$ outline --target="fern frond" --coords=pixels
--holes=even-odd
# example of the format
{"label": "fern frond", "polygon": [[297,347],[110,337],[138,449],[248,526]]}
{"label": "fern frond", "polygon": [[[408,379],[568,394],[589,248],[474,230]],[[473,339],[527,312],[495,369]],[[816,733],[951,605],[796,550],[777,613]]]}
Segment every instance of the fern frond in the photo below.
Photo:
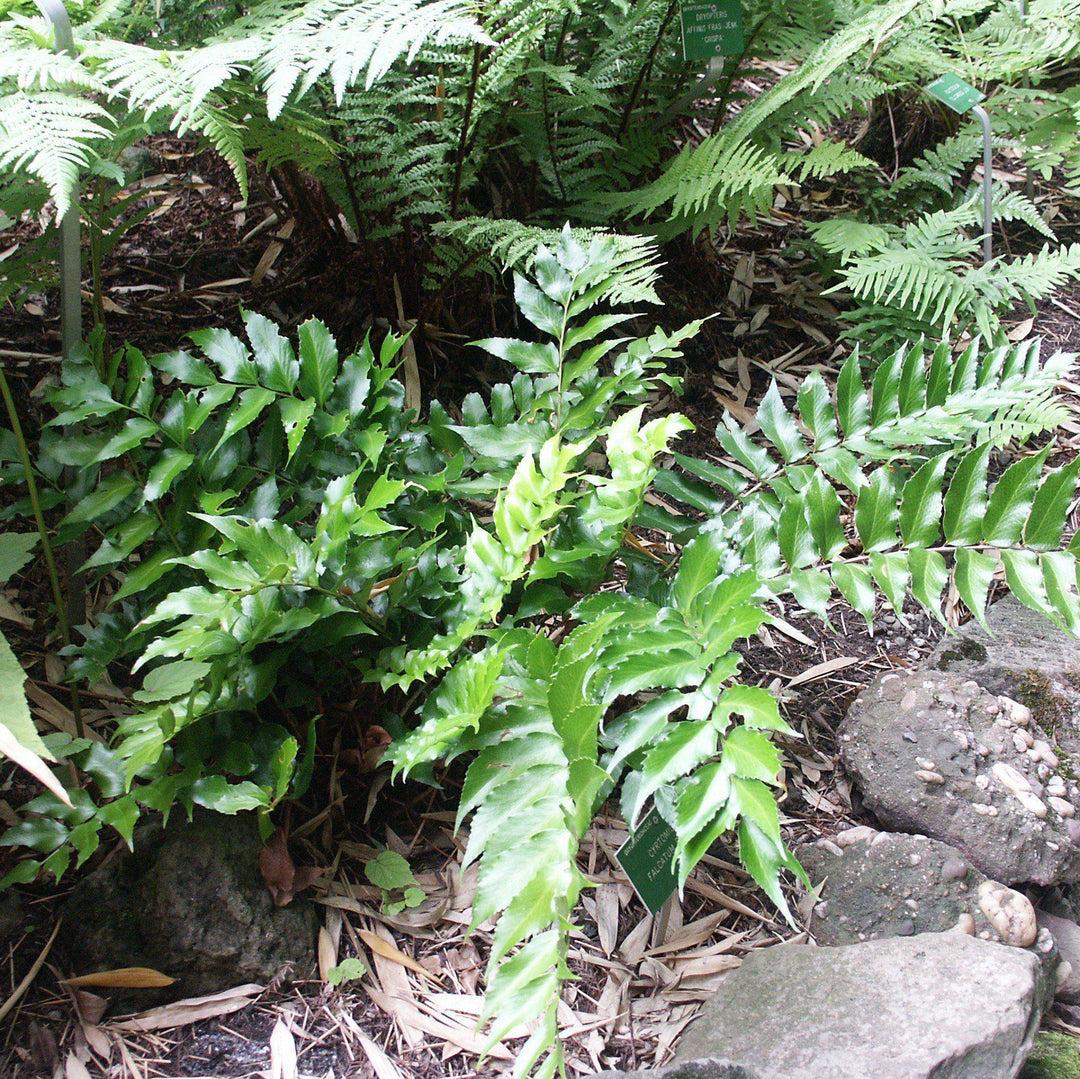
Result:
{"label": "fern frond", "polygon": [[[455,257],[462,262],[465,256],[479,254],[490,255],[492,269],[510,269],[527,272],[532,269],[539,246],[555,247],[562,231],[528,225],[509,219],[471,217],[450,221],[439,222],[432,226],[434,234],[461,247],[463,254]],[[617,305],[661,302],[655,290],[659,269],[655,244],[649,237],[611,233],[604,229],[574,229],[574,234],[585,247],[598,240],[608,245],[612,269],[609,303]]]}
{"label": "fern frond", "polygon": [[806,151],[798,151],[787,154],[784,160],[789,166],[790,172],[802,180],[819,179],[865,168],[875,168],[875,163],[842,142],[826,140]]}
{"label": "fern frond", "polygon": [[44,91],[31,94],[18,91],[0,97],[0,168],[15,170],[24,169],[44,181],[55,202],[58,220],[68,211],[80,171],[90,163],[93,143],[111,136],[113,121],[107,110],[95,102],[57,91]]}
{"label": "fern frond", "polygon": [[[730,416],[716,433],[725,452],[768,491],[731,474],[726,484],[735,501],[706,527],[725,538],[778,591],[790,589],[798,602],[824,617],[834,585],[870,623],[879,589],[899,613],[907,593],[939,619],[942,592],[950,580],[971,612],[981,619],[991,581],[999,565],[1019,600],[1075,631],[1080,625],[1080,600],[1076,592],[1076,550],[1058,550],[1080,470],[1080,459],[1039,478],[1050,447],[1012,463],[988,492],[988,465],[995,447],[1014,435],[1026,436],[1058,420],[1057,383],[1075,364],[1074,356],[1058,353],[1042,363],[1037,343],[995,348],[980,357],[977,341],[957,359],[942,345],[927,359],[919,349],[896,353],[880,366],[867,387],[853,355],[840,374],[834,403],[821,377],[813,374],[798,391],[798,424],[773,384],[756,413],[766,445],[753,444]],[[682,458],[685,466],[716,482],[716,469]]]}

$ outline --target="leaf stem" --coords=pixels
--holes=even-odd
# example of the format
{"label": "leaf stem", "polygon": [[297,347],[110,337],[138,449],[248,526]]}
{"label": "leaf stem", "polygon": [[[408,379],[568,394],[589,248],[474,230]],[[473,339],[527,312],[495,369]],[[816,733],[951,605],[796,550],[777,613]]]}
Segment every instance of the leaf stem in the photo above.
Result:
{"label": "leaf stem", "polygon": [[456,158],[450,205],[450,218],[456,218],[460,196],[464,165],[467,154],[469,128],[478,87],[481,59],[481,47],[479,43],[474,45],[470,80]]}
{"label": "leaf stem", "polygon": [[[61,585],[41,505],[27,445],[11,391],[2,366],[0,366],[0,389],[16,441],[35,522],[42,544],[42,549],[55,605],[58,628],[65,645],[70,645],[71,637]],[[85,732],[77,687],[71,686],[72,711],[78,738],[85,738]]]}

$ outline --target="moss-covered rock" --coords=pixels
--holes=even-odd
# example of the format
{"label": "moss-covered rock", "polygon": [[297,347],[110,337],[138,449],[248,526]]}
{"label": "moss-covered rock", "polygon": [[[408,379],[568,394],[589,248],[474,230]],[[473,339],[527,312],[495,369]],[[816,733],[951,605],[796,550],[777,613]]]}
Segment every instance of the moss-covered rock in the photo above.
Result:
{"label": "moss-covered rock", "polygon": [[1080,1040],[1065,1034],[1043,1031],[1037,1037],[1034,1048],[1019,1079],[1080,1079]]}

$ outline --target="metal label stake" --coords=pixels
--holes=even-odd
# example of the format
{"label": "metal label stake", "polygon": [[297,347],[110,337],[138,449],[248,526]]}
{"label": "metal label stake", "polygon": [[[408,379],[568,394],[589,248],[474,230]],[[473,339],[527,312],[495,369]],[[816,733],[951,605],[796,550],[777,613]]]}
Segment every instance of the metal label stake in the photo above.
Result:
{"label": "metal label stake", "polygon": [[985,265],[993,259],[992,248],[992,139],[989,115],[981,105],[974,105],[971,110],[979,119],[982,128],[983,146],[983,261]]}
{"label": "metal label stake", "polygon": [[983,257],[984,264],[992,260],[992,139],[989,115],[979,103],[985,98],[984,94],[957,76],[950,73],[939,77],[925,87],[927,92],[959,115],[971,111],[978,117],[982,128],[983,144]]}

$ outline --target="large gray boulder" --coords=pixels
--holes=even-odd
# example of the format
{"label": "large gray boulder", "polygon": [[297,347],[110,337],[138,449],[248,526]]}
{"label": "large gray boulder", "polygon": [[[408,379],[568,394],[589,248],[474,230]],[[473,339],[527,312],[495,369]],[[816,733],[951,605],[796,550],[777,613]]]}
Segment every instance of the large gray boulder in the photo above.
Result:
{"label": "large gray boulder", "polygon": [[814,887],[821,887],[808,927],[819,946],[840,946],[881,938],[960,929],[993,938],[997,937],[979,905],[978,888],[987,878],[968,863],[956,848],[924,836],[883,832],[863,827],[796,849],[796,856]]}
{"label": "large gray boulder", "polygon": [[680,1045],[678,1061],[717,1057],[745,1067],[762,1079],[1013,1079],[1020,1071],[1038,1030],[1045,991],[1043,969],[1030,951],[993,944],[961,934],[947,933],[893,938],[833,949],[791,944],[755,952],[726,977]]}
{"label": "large gray boulder", "polygon": [[886,829],[923,834],[956,847],[968,862],[990,878],[1008,884],[1031,882],[1044,885],[1080,880],[1080,823],[1075,819],[1076,791],[1060,769],[1060,762],[1025,706],[988,692],[959,674],[928,671],[912,673],[889,672],[876,678],[857,698],[839,729],[841,757],[867,805]]}
{"label": "large gray boulder", "polygon": [[315,967],[316,914],[310,902],[298,899],[283,907],[275,907],[257,867],[262,844],[253,814],[226,816],[199,810],[191,823],[175,815],[166,830],[153,823],[136,830],[135,850],[105,864],[77,885],[66,906],[64,944],[72,974],[79,975],[120,967],[147,966],[176,979],[176,984],[159,991],[140,990],[123,996],[122,1003],[142,1006],[221,991],[244,983],[267,983],[286,965],[304,977]]}
{"label": "large gray boulder", "polygon": [[684,1062],[657,1069],[643,1069],[631,1071],[607,1070],[595,1074],[594,1079],[760,1079],[759,1073],[725,1060],[715,1058]]}
{"label": "large gray boulder", "polygon": [[1053,737],[1058,746],[1072,754],[1080,754],[1080,642],[1042,615],[1028,608],[1010,595],[993,604],[986,614],[992,636],[972,620],[955,635],[943,638],[927,662],[929,668],[956,673],[973,680],[992,693],[1009,696],[1028,706],[1039,724]]}

